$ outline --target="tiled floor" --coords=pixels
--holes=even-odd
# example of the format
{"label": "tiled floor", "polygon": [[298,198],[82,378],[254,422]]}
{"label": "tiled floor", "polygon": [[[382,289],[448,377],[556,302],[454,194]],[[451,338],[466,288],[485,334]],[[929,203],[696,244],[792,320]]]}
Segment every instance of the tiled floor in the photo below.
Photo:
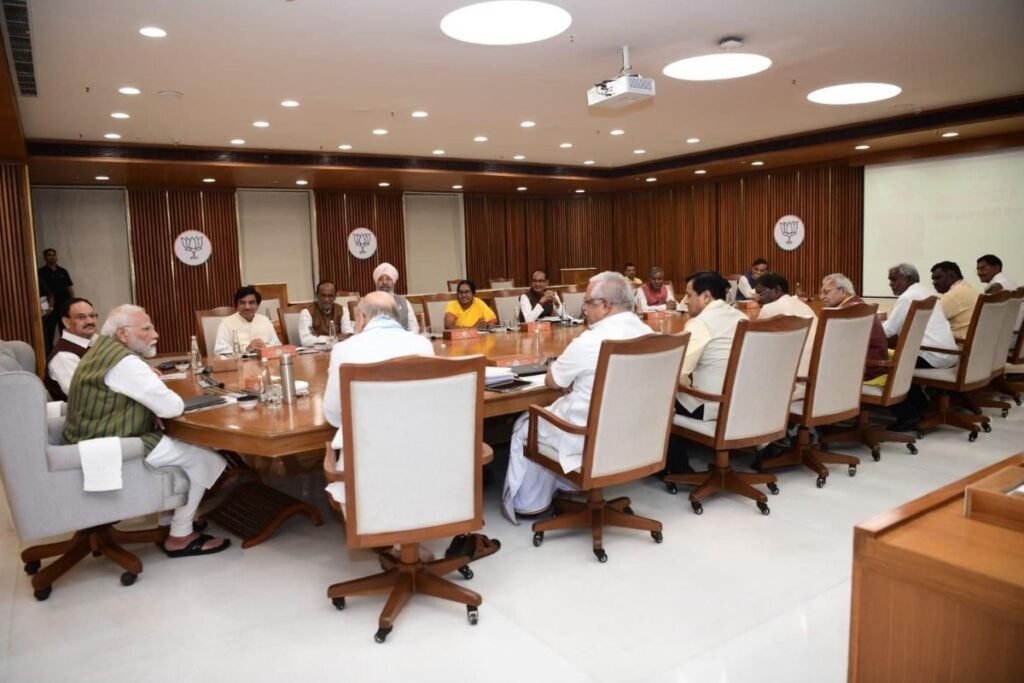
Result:
{"label": "tiled floor", "polygon": [[624,487],[638,512],[664,521],[665,542],[657,546],[644,532],[606,532],[607,565],[595,561],[586,534],[549,534],[541,548],[533,548],[528,524],[513,528],[498,515],[500,471],[485,490],[487,533],[503,540],[501,552],[476,564],[470,586],[484,595],[479,626],[469,627],[462,607],[414,597],[384,646],[372,642],[382,598],[351,598],[344,613],[336,611],[324,595],[327,584],[376,571],[372,553],[346,550],[341,529],[333,520],[318,529],[295,519],[267,543],[246,552],[237,547],[214,557],[170,561],[154,548],[139,548],[146,571],[130,589],[119,586],[119,569],[103,561],[86,561],[57,583],[48,602],[36,602],[17,555],[21,545],[0,505],[0,680],[24,683],[59,681],[260,681],[332,679],[350,681],[395,680],[596,681],[702,682],[779,681],[839,682],[846,676],[853,524],[1024,449],[1024,408],[1015,408],[1008,419],[993,418],[994,430],[971,445],[963,432],[943,428],[922,439],[917,457],[896,444],[886,446],[879,464],[867,457],[855,479],[836,467],[825,489],[816,489],[811,473],[793,470],[780,475],[780,495],[770,497],[771,516],[761,516],[751,502],[719,497],[706,503],[704,516],[692,515],[684,492],[672,497],[653,479]]}

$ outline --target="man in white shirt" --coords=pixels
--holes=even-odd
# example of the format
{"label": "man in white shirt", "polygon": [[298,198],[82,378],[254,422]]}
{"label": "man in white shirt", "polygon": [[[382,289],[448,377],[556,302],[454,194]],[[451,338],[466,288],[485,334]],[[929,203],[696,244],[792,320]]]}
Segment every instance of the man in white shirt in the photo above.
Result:
{"label": "man in white shirt", "polygon": [[[816,333],[817,317],[813,310],[797,296],[790,295],[786,278],[777,273],[769,272],[761,276],[755,285],[755,292],[761,307],[758,320],[787,315],[811,319],[812,323],[804,345],[798,371],[798,377],[807,377]],[[803,383],[798,383],[797,388],[800,394],[793,398],[797,399],[801,398],[804,387]]]}
{"label": "man in white shirt", "polygon": [[64,328],[47,361],[47,375],[43,380],[53,400],[66,401],[68,392],[74,372],[89,346],[91,339],[96,331],[98,317],[91,303],[87,299],[75,297],[66,302],[61,313],[61,320]]}
{"label": "man in white shirt", "polygon": [[329,328],[329,323],[334,322],[336,335],[353,333],[353,326],[347,307],[335,303],[336,295],[336,287],[331,281],[323,281],[317,284],[316,293],[317,299],[306,308],[300,312],[298,323],[299,339],[301,345],[308,347],[318,344],[325,344],[330,341]]}
{"label": "man in white shirt", "polygon": [[[1018,283],[1007,276],[1002,271],[1003,263],[1000,258],[994,255],[988,254],[977,259],[976,271],[979,278],[986,286],[984,290],[985,295],[1003,291],[1015,291],[1018,287]],[[1024,323],[1024,303],[1022,303],[1014,327],[1014,332],[1011,337],[1010,350],[1016,347],[1018,332]]]}
{"label": "man in white shirt", "polygon": [[737,286],[738,290],[735,297],[736,301],[751,300],[757,301],[755,286],[758,278],[768,272],[768,263],[766,259],[762,258],[757,258],[753,262],[749,271],[740,277]]}
{"label": "man in white shirt", "polygon": [[140,438],[144,444],[145,462],[152,467],[178,467],[184,471],[190,483],[186,503],[173,511],[173,516],[161,516],[161,525],[169,521],[171,531],[162,546],[167,556],[178,557],[216,553],[227,548],[230,541],[196,533],[193,528],[195,514],[206,489],[213,485],[225,467],[225,460],[211,450],[182,442],[162,434],[162,420],[179,416],[185,411],[183,399],[165,386],[159,375],[144,359],[155,356],[159,336],[144,309],[133,305],[122,305],[112,310],[75,372],[70,388],[63,442],[70,443],[111,436]]}
{"label": "man in white shirt", "polygon": [[650,311],[658,311],[675,310],[677,305],[671,285],[664,282],[664,270],[656,266],[649,269],[648,281],[636,289],[634,296],[634,307],[637,313],[642,313]]}
{"label": "man in white shirt", "polygon": [[[934,292],[920,284],[918,270],[912,265],[903,263],[891,268],[888,275],[889,285],[892,291],[898,298],[883,325],[890,347],[894,347],[907,316],[911,302],[935,296]],[[912,384],[906,400],[891,407],[891,411],[898,420],[890,428],[897,431],[916,431],[916,424],[927,404],[927,398],[920,386]],[[949,323],[940,306],[936,305],[929,318],[925,330],[922,347],[957,350],[957,346]],[[921,350],[918,355],[916,368],[951,368],[958,364],[957,355]]]}
{"label": "man in white shirt", "polygon": [[394,289],[399,277],[398,271],[391,263],[383,262],[374,269],[372,277],[377,291],[386,292],[394,298],[398,305],[398,321],[408,331],[414,334],[419,333],[419,325],[412,304],[403,296],[396,293]]}
{"label": "man in white shirt", "polygon": [[[632,313],[632,288],[624,276],[618,272],[605,271],[590,278],[583,305],[590,328],[574,339],[548,370],[545,380],[546,387],[563,390],[566,394],[554,402],[548,409],[564,420],[577,425],[586,424],[601,345],[605,339],[621,340],[637,338],[653,332]],[[509,450],[509,463],[503,491],[502,514],[514,524],[518,524],[515,514],[537,514],[548,508],[557,489],[572,490],[573,485],[525,457],[524,450],[528,429],[527,413],[516,420]],[[564,433],[543,420],[539,425],[538,439],[556,450],[564,473],[580,468],[582,463],[583,437]]]}
{"label": "man in white shirt", "polygon": [[548,288],[548,278],[544,270],[535,270],[531,276],[531,286],[529,290],[520,296],[520,320],[527,323],[534,322],[542,317],[562,316],[562,305],[555,291]]}
{"label": "man in white shirt", "polygon": [[214,350],[214,354],[227,355],[233,354],[232,335],[237,334],[240,347],[245,352],[258,351],[266,347],[280,346],[280,341],[269,318],[257,312],[259,306],[262,301],[262,295],[251,284],[238,289],[234,296],[236,312],[222,320],[217,332]]}

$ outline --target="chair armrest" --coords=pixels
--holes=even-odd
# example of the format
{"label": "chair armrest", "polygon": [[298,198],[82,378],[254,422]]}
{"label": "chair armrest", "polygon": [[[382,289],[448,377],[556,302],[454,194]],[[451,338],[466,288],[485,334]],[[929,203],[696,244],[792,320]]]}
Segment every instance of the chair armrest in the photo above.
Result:
{"label": "chair armrest", "polygon": [[[81,461],[78,445],[63,445],[57,446],[49,445],[45,448],[49,471],[54,472],[58,471],[81,470]],[[143,459],[144,453],[144,446],[140,438],[121,438],[122,463]]]}
{"label": "chair armrest", "polygon": [[955,355],[959,356],[962,355],[962,351],[958,349],[951,349],[934,347],[926,346],[921,346],[920,349],[922,351],[934,352],[939,353],[950,355]]}
{"label": "chair armrest", "polygon": [[726,399],[722,395],[712,394],[697,390],[687,385],[679,384],[678,389],[679,393],[684,393],[699,399],[712,402],[722,402]]}
{"label": "chair armrest", "polygon": [[576,435],[586,436],[589,432],[587,426],[575,425],[564,420],[545,408],[535,405],[529,405],[531,428],[535,422],[537,418],[541,418],[557,427],[561,430]]}
{"label": "chair armrest", "polygon": [[345,481],[344,471],[338,471],[336,465],[339,452],[333,448],[331,442],[325,442],[325,454],[323,464],[325,479],[329,483]]}
{"label": "chair armrest", "polygon": [[802,376],[798,376],[795,378],[795,382],[806,383],[808,382],[809,378],[810,377]]}
{"label": "chair armrest", "polygon": [[866,367],[883,367],[890,368],[894,366],[895,362],[892,360],[879,360],[876,359],[872,360],[866,360]]}

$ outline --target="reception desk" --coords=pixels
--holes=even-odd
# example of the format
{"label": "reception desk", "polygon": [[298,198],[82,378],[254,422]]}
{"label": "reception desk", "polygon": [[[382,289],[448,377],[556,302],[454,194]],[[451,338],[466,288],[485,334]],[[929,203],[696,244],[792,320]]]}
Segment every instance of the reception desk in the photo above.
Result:
{"label": "reception desk", "polygon": [[1024,465],[1024,454],[1018,454],[896,509],[873,517],[855,528],[848,681],[855,682],[983,681],[987,683],[1024,681],[1024,532],[964,517],[964,487],[1007,467]]}

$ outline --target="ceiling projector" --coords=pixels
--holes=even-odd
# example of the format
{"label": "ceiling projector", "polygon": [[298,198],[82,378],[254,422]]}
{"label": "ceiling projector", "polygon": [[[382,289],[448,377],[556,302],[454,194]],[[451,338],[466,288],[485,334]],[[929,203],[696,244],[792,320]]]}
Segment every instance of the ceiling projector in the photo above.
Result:
{"label": "ceiling projector", "polygon": [[629,46],[624,46],[622,51],[623,55],[623,68],[615,78],[599,82],[587,91],[588,106],[612,109],[620,109],[655,96],[655,84],[654,79],[643,77],[632,71],[629,62]]}

